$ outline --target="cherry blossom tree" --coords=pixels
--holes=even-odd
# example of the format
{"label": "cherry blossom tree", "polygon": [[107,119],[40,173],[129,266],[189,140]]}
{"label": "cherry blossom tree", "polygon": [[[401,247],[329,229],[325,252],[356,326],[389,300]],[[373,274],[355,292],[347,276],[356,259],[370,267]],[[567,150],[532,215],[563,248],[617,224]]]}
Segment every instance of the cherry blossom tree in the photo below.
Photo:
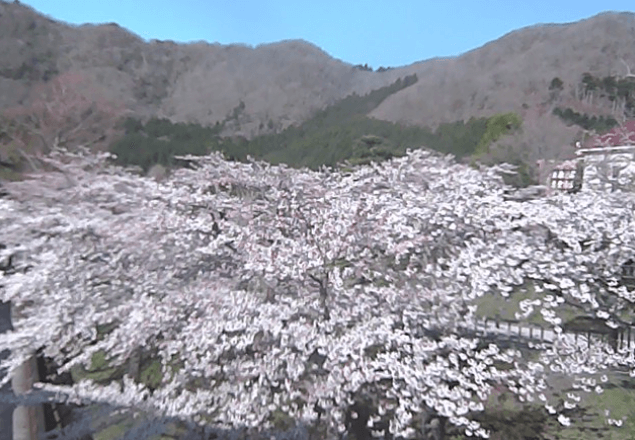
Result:
{"label": "cherry blossom tree", "polygon": [[[127,371],[119,380],[106,385],[87,380],[68,386],[38,384],[39,389],[76,403],[100,402],[129,412],[159,418],[173,418],[214,430],[219,437],[240,428],[255,436],[274,431],[280,418],[288,422],[288,434],[334,438],[346,432],[360,438],[375,430],[403,437],[442,435],[447,427],[460,426],[468,435],[489,436],[473,417],[495,387],[505,386],[523,401],[540,400],[565,425],[576,396],[560,404],[545,397],[552,372],[579,378],[583,394],[589,376],[618,366],[633,371],[633,354],[603,345],[579,346],[562,331],[560,313],[563,304],[607,321],[610,326],[624,324],[624,311],[632,311],[635,294],[620,282],[620,266],[635,256],[632,196],[588,192],[519,202],[509,198],[501,176],[509,166],[474,169],[424,151],[409,152],[406,157],[345,171],[326,169],[316,172],[254,162],[234,164],[217,155],[182,158],[191,164],[159,182],[111,165],[107,155],[55,150],[46,160],[54,171],[34,174],[31,179],[5,184],[9,197],[0,200],[0,259],[11,255],[17,270],[3,278],[2,298],[23,310],[14,330],[0,336],[0,347],[11,349],[11,357],[0,365],[12,371],[40,349],[65,372],[77,366],[89,366],[94,355],[102,353],[110,365]],[[545,293],[543,299],[521,303],[522,319],[539,312],[557,335],[554,345],[534,344],[538,359],[528,359],[518,350],[483,341],[474,334],[475,300],[487,294],[504,298],[529,283]],[[139,355],[161,361],[161,383],[150,386],[138,378]]]}

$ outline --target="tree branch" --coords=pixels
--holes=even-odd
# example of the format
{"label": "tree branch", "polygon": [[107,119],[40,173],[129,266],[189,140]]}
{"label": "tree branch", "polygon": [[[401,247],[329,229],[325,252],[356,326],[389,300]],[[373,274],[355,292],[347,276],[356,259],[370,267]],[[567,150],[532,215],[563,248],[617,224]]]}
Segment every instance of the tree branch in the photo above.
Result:
{"label": "tree branch", "polygon": [[627,72],[624,78],[633,77],[635,77],[635,74],[631,73],[631,71],[630,67],[623,58],[620,58],[620,60],[625,66],[627,70]]}

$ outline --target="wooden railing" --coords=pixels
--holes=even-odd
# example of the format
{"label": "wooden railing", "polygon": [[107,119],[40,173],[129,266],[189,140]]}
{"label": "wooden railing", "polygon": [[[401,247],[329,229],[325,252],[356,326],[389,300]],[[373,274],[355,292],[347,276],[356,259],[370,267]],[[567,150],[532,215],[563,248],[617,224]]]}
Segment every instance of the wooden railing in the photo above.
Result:
{"label": "wooden railing", "polygon": [[[555,339],[556,335],[552,328],[548,328],[535,324],[523,322],[499,319],[484,318],[477,321],[473,329],[482,333],[500,333],[509,336],[522,338],[535,341],[552,343]],[[589,347],[593,341],[612,344],[614,349],[625,349],[630,350],[635,349],[635,326],[626,326],[615,329],[615,336],[611,342],[611,332],[607,331],[581,330],[570,330],[563,326],[563,334],[573,334],[575,338],[576,343],[584,341]]]}

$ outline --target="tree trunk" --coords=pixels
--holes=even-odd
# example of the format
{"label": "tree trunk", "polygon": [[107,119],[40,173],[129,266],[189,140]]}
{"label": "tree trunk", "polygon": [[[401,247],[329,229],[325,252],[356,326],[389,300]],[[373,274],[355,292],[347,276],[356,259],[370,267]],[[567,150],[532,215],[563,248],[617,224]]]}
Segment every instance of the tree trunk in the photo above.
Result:
{"label": "tree trunk", "polygon": [[132,354],[128,362],[127,374],[132,378],[133,378],[135,382],[139,382],[140,365],[142,360],[141,357],[141,349],[136,349]]}
{"label": "tree trunk", "polygon": [[[19,405],[13,412],[13,440],[38,440],[38,435],[45,432],[44,410],[42,405],[28,406]],[[39,377],[35,352],[32,357],[17,369],[12,376],[12,388],[15,395],[20,395],[28,393],[31,390],[34,383],[39,381]],[[14,308],[11,308],[11,319],[14,323],[20,312]]]}

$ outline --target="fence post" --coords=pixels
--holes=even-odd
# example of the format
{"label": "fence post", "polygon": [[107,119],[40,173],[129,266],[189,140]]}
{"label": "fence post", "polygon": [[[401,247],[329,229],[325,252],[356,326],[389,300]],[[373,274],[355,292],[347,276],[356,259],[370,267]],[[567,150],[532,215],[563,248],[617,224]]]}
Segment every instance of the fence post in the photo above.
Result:
{"label": "fence post", "polygon": [[544,327],[541,326],[541,342],[544,342]]}

